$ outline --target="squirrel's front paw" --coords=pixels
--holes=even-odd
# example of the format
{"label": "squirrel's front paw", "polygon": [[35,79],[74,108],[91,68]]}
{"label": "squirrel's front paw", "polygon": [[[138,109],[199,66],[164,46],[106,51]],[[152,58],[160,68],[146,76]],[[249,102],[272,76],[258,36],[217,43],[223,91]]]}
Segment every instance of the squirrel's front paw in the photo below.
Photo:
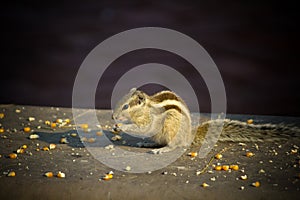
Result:
{"label": "squirrel's front paw", "polygon": [[128,125],[121,123],[116,124],[114,125],[114,129],[118,131],[126,131],[128,129]]}
{"label": "squirrel's front paw", "polygon": [[151,150],[150,153],[157,154],[161,154],[166,152],[170,152],[172,149],[169,147],[162,147],[164,148],[155,149]]}
{"label": "squirrel's front paw", "polygon": [[117,123],[119,124],[114,124],[112,128],[112,131],[116,133],[122,132],[120,131],[123,130],[119,127],[123,124]]}

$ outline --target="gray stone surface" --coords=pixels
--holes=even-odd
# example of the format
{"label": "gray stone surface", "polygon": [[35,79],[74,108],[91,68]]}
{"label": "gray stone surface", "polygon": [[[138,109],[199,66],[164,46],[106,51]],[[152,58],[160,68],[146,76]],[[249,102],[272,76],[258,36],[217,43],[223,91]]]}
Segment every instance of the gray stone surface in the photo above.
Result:
{"label": "gray stone surface", "polygon": [[[138,174],[115,170],[96,160],[84,146],[73,128],[55,128],[55,131],[44,124],[45,120],[54,121],[58,119],[72,119],[72,112],[70,108],[59,108],[13,105],[0,105],[0,113],[4,113],[4,117],[0,121],[0,126],[4,128],[4,132],[0,134],[0,199],[7,199],[205,199],[289,199],[296,198],[300,194],[299,190],[300,186],[299,179],[300,174],[298,140],[292,139],[286,142],[268,143],[247,143],[243,145],[231,142],[219,143],[213,149],[204,159],[193,158],[187,155],[188,152],[197,151],[196,146],[189,150],[173,163],[166,167],[152,172]],[[252,119],[256,122],[291,123],[299,126],[300,118],[265,116],[227,115],[229,118],[243,120]],[[98,110],[97,115],[102,127],[112,124],[110,110]],[[130,151],[144,152],[150,150],[135,147],[136,140],[128,138],[126,145],[122,145],[122,140],[114,144]],[[240,167],[238,171],[215,171],[212,165],[218,164],[225,165],[236,164]],[[25,143],[28,147],[23,154],[19,154],[15,160],[7,157]],[[56,174],[61,171],[67,175],[65,179],[54,177],[49,179],[43,175],[50,171]],[[98,180],[110,171],[114,171],[113,179],[106,181]],[[38,150],[51,143],[56,144],[56,148],[49,151]],[[41,138],[34,140],[28,139],[29,135],[36,132]],[[222,152],[223,158],[220,160],[212,159],[217,152]],[[63,144],[59,142],[63,135],[68,139],[69,144]],[[22,129],[26,126],[31,127],[33,133],[25,133]],[[16,171],[16,177],[9,177],[5,174],[11,171]],[[196,171],[202,171],[209,162],[208,168],[201,174],[196,176]],[[261,187],[254,187],[250,185],[258,180]],[[254,157],[245,156],[247,151],[254,152]],[[241,176],[247,174],[247,180],[241,180]],[[204,183],[211,185],[206,188],[200,187]],[[34,117],[35,121],[29,122],[28,117]],[[104,131],[107,136],[112,137],[112,133]],[[96,141],[104,136],[97,136]],[[90,133],[86,133],[88,139]],[[15,112],[20,109],[20,113]]]}

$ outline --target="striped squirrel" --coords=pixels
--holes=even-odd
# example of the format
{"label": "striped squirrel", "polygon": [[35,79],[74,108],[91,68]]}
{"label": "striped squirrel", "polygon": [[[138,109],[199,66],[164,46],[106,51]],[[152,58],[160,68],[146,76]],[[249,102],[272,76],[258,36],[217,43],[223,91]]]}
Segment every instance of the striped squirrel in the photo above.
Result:
{"label": "striped squirrel", "polygon": [[[132,88],[124,97],[120,99],[113,111],[112,118],[118,123],[114,126],[124,132],[131,133],[147,137],[151,136],[153,143],[139,143],[139,147],[162,147],[153,149],[152,153],[156,154],[170,151],[178,147],[188,147],[191,143],[194,145],[201,145],[205,137],[208,127],[213,127],[216,120],[211,120],[204,122],[194,129],[192,127],[191,115],[187,105],[178,95],[171,91],[162,91],[150,96],[142,91]],[[218,141],[251,142],[273,141],[277,139],[286,139],[292,136],[300,136],[300,132],[299,128],[280,124],[250,124],[245,122],[234,120],[224,119],[222,132]]]}

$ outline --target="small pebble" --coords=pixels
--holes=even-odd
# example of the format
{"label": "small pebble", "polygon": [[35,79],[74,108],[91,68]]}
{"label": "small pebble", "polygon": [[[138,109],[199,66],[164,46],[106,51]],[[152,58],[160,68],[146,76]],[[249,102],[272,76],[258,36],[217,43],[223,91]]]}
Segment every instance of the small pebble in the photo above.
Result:
{"label": "small pebble", "polygon": [[131,167],[130,166],[126,166],[125,170],[128,171],[132,170],[131,169]]}
{"label": "small pebble", "polygon": [[29,136],[30,137],[28,138],[33,140],[34,139],[38,139],[39,137],[40,136],[36,134],[32,134]]}

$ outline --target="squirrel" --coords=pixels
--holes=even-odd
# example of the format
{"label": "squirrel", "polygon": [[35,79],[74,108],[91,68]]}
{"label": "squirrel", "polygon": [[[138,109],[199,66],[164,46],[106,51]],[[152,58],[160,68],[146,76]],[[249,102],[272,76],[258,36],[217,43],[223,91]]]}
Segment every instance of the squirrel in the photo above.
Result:
{"label": "squirrel", "polygon": [[[217,119],[204,122],[194,129],[192,126],[191,114],[186,104],[182,98],[178,96],[175,92],[166,90],[159,92],[151,96],[142,91],[132,88],[127,94],[120,99],[113,111],[112,118],[116,121],[115,128],[124,132],[136,134],[140,136],[151,136],[153,143],[138,143],[138,147],[161,147],[151,150],[152,153],[157,154],[171,151],[179,147],[186,147],[190,145],[201,145],[204,140],[206,134],[209,127],[213,127],[219,121]],[[248,142],[259,142],[268,141],[285,140],[292,136],[296,138],[300,136],[300,128],[281,124],[254,124],[236,120],[224,119],[222,133],[220,134],[219,141]]]}

